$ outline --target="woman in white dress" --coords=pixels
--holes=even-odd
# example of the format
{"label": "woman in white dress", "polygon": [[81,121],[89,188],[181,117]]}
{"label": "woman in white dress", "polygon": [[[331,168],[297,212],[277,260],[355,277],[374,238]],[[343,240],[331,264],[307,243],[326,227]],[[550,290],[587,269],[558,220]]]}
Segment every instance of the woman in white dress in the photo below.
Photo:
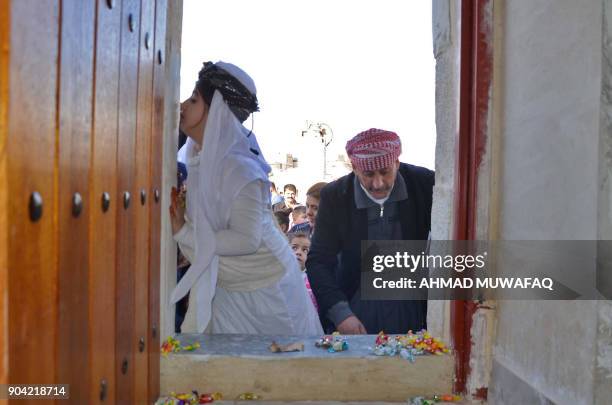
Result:
{"label": "woman in white dress", "polygon": [[188,170],[186,208],[181,204],[177,191],[173,189],[170,213],[174,236],[182,251],[191,263],[191,267],[175,288],[170,303],[175,303],[191,291],[189,308],[182,328],[183,332],[319,335],[322,331],[318,316],[305,288],[296,259],[284,236],[276,225],[270,206],[269,166],[265,161],[254,134],[242,125],[251,113],[258,110],[255,85],[246,73],[234,65],[221,62],[214,64],[207,62],[200,72],[192,96],[181,104],[181,130],[190,137],[180,153],[186,162]]}

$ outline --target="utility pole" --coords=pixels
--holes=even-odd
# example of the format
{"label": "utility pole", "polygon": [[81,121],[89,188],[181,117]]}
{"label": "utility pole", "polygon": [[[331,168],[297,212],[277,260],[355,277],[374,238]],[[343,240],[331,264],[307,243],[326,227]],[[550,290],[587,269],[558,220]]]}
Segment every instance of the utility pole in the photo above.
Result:
{"label": "utility pole", "polygon": [[323,175],[324,179],[327,179],[327,148],[333,139],[333,132],[331,128],[328,124],[320,122],[316,122],[306,121],[306,129],[301,131],[302,138],[303,137],[309,134],[313,135],[320,140],[323,147]]}

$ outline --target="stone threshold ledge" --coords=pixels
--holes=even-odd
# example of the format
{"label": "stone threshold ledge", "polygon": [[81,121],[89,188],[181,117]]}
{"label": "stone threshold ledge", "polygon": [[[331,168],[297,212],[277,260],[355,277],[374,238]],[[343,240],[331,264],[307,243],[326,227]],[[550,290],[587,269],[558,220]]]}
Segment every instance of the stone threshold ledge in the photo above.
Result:
{"label": "stone threshold ledge", "polygon": [[[242,401],[236,400],[228,401],[222,400],[213,402],[216,405],[245,405],[249,403],[253,403],[253,405],[407,405],[407,401],[397,402],[367,401],[368,402],[358,401],[282,401],[267,401],[263,400],[257,401]],[[436,405],[486,405],[486,402],[478,400],[473,401],[471,400],[463,400],[459,402],[437,402]]]}
{"label": "stone threshold ledge", "polygon": [[[249,392],[259,395],[265,401],[357,401],[404,402],[410,397],[451,393],[455,359],[450,355],[435,355],[417,356],[414,364],[399,357],[372,356],[369,348],[374,345],[376,335],[346,336],[349,347],[349,351],[334,353],[315,347],[314,343],[320,336],[309,337],[297,336],[223,335],[179,334],[175,337],[184,345],[200,342],[201,347],[195,351],[174,353],[161,357],[161,372],[160,391],[162,396],[172,392],[221,392],[224,396],[222,403],[230,403],[242,393]],[[272,353],[267,348],[274,341],[281,344],[304,342],[304,352]]]}

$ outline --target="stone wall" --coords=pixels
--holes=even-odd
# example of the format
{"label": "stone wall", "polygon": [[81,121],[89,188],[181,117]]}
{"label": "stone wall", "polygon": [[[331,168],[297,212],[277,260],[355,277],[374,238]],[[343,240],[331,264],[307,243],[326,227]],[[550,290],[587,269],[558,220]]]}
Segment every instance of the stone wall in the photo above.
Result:
{"label": "stone wall", "polygon": [[[598,239],[605,240],[612,240],[612,1],[603,1],[603,14],[602,59],[602,79],[599,142],[599,162],[598,235]],[[597,348],[595,370],[595,403],[608,403],[612,397],[612,301],[599,301],[598,305]],[[612,285],[612,252],[600,252],[600,275],[607,286]],[[608,288],[605,292],[608,299],[612,299],[612,289]]]}
{"label": "stone wall", "polygon": [[161,315],[160,322],[161,326],[160,331],[162,337],[168,336],[174,333],[174,306],[169,306],[169,297],[176,283],[176,267],[177,247],[173,240],[168,209],[170,202],[170,190],[176,183],[176,175],[177,167],[176,160],[178,140],[179,106],[181,47],[183,0],[170,0],[168,4],[167,19],[166,50],[165,54],[168,59],[165,84],[165,104],[163,158],[163,179],[161,205],[162,222],[161,235],[160,307]]}
{"label": "stone wall", "polygon": [[[436,108],[436,148],[435,165],[436,181],[433,198],[431,240],[447,240],[452,238],[453,226],[455,170],[458,123],[459,83],[459,2],[447,0],[433,0],[432,20],[433,48],[436,61],[436,92],[435,96]],[[442,337],[444,341],[450,342],[450,301],[430,301],[428,305],[428,328],[434,335]]]}

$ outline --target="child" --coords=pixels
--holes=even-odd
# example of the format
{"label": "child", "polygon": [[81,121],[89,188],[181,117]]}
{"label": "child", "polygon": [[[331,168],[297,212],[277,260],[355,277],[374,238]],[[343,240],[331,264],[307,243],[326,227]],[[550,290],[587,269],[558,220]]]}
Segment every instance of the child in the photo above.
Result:
{"label": "child", "polygon": [[276,211],[278,212],[274,212],[274,215],[278,225],[284,234],[287,234],[289,227],[289,215],[286,213],[282,211]]}
{"label": "child", "polygon": [[315,297],[312,291],[306,272],[305,264],[306,260],[310,247],[311,242],[307,234],[300,232],[295,233],[290,233],[288,236],[290,245],[295,254],[301,270],[307,290],[315,307],[318,312],[318,305]]}
{"label": "child", "polygon": [[307,214],[307,210],[305,206],[300,205],[295,207],[292,211],[290,215],[290,219],[289,228],[290,229],[295,225],[301,224],[307,222],[308,220]]}

